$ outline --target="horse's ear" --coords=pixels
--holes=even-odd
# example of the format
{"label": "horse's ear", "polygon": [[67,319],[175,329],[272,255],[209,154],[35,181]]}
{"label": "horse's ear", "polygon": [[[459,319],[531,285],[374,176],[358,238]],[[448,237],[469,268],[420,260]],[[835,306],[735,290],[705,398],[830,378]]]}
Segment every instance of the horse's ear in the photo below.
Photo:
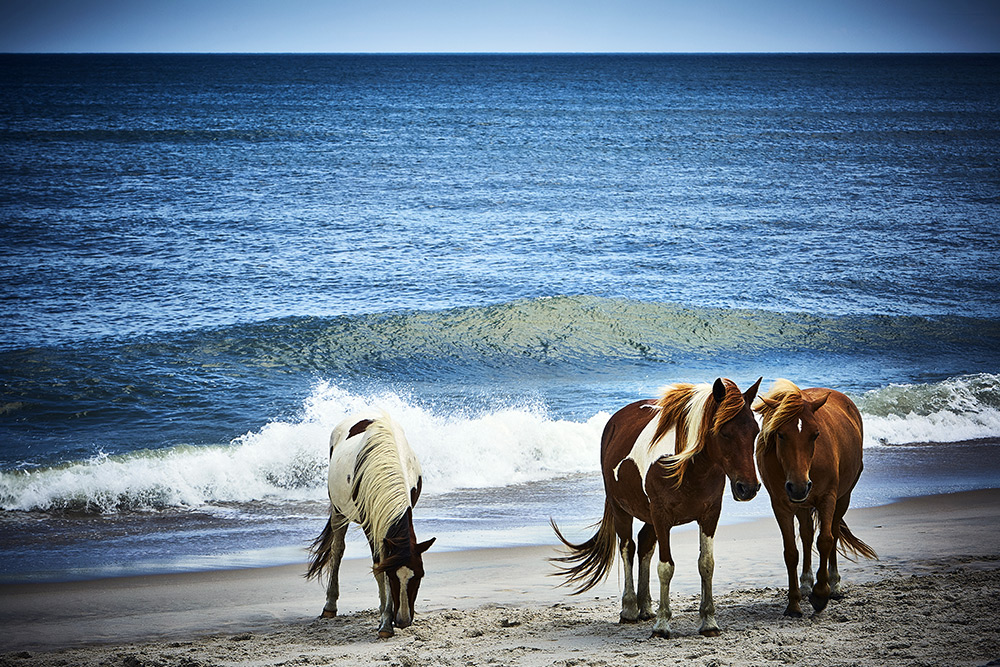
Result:
{"label": "horse's ear", "polygon": [[809,402],[810,407],[814,412],[824,405],[827,401],[829,397],[831,392],[827,392],[826,394],[815,400]]}
{"label": "horse's ear", "polygon": [[713,386],[713,397],[716,403],[720,404],[724,401],[726,393],[726,388],[721,378],[717,378]]}
{"label": "horse's ear", "polygon": [[748,405],[752,403],[758,391],[763,378],[761,376],[743,395],[745,401]]}
{"label": "horse's ear", "polygon": [[436,537],[421,543],[417,544],[416,547],[417,553],[421,554],[427,551],[432,545],[435,541]]}
{"label": "horse's ear", "polygon": [[756,410],[759,411],[765,406],[772,409],[776,409],[780,405],[780,401],[762,396],[757,399],[762,404],[758,404]]}

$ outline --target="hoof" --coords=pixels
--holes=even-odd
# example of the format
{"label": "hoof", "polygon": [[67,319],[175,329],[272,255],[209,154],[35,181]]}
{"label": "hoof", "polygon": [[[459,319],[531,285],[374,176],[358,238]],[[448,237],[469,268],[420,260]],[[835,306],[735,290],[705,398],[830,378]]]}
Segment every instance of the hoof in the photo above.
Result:
{"label": "hoof", "polygon": [[720,636],[721,632],[717,627],[713,629],[708,629],[699,631],[702,636],[709,637],[716,637]]}
{"label": "hoof", "polygon": [[337,614],[336,610],[332,611],[325,609],[324,609],[321,615],[321,618],[332,618],[337,616]]}
{"label": "hoof", "polygon": [[668,639],[670,638],[670,631],[658,630],[654,629],[651,634],[651,638],[655,638]]}
{"label": "hoof", "polygon": [[629,618],[620,615],[619,620],[619,624],[634,624],[638,622],[639,618]]}
{"label": "hoof", "polygon": [[639,620],[642,621],[646,621],[654,619],[656,616],[655,612],[651,611],[648,611],[640,613]]}
{"label": "hoof", "polygon": [[810,594],[809,599],[812,606],[816,612],[820,612],[825,609],[829,601],[829,597],[822,597],[815,594]]}
{"label": "hoof", "polygon": [[787,617],[797,618],[801,618],[803,615],[801,609],[789,607],[784,611],[783,615]]}
{"label": "hoof", "polygon": [[394,635],[394,631],[390,629],[391,630],[379,630],[378,634],[379,638],[385,639],[390,638]]}

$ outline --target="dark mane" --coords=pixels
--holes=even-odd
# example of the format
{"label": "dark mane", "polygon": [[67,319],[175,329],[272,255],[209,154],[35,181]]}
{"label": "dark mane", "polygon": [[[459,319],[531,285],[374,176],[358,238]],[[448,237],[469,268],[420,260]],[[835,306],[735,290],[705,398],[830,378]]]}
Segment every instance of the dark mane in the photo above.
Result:
{"label": "dark mane", "polygon": [[382,559],[374,565],[373,570],[375,574],[392,571],[408,564],[411,560],[413,554],[412,549],[413,544],[411,510],[407,509],[403,516],[399,517],[389,530],[384,539],[384,546],[382,550]]}

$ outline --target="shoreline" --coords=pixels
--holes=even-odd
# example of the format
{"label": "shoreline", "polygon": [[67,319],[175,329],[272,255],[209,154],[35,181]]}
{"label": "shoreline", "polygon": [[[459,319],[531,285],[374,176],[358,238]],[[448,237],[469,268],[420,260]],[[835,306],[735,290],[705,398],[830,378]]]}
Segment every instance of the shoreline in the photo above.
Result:
{"label": "shoreline", "polygon": [[[157,574],[262,568],[302,563],[305,549],[326,522],[328,507],[326,499],[262,514],[253,505],[100,515],[72,516],[0,513],[0,584],[82,581]],[[543,546],[555,543],[547,518],[552,515],[573,539],[586,539],[585,531],[603,512],[603,482],[599,472],[594,471],[494,488],[461,489],[424,496],[418,509],[418,535],[438,538],[433,551],[478,549],[485,544],[498,547]],[[1000,440],[991,440],[936,447],[885,447],[866,452],[864,474],[853,494],[852,505],[856,509],[879,506],[910,497],[988,488],[1000,483]],[[724,498],[722,521],[723,526],[770,518],[771,511],[765,495],[745,504]],[[356,528],[348,533],[347,557],[367,559],[369,546]],[[249,525],[241,518],[244,511],[253,515]],[[693,529],[692,523],[675,530]]]}
{"label": "shoreline", "polygon": [[[644,625],[617,625],[620,567],[602,584],[580,596],[573,596],[551,575],[556,569],[545,559],[557,554],[555,545],[431,552],[425,555],[426,576],[421,586],[414,625],[379,643],[374,637],[377,594],[368,559],[344,560],[341,576],[340,617],[327,621],[316,620],[325,600],[322,585],[303,579],[304,565],[115,578],[61,583],[25,583],[0,585],[0,654],[20,655],[17,664],[44,665],[59,659],[82,665],[95,656],[125,651],[155,653],[182,645],[195,652],[247,646],[239,637],[252,637],[254,641],[288,642],[292,637],[318,651],[357,644],[382,654],[421,648],[434,634],[433,628],[460,625],[473,634],[483,615],[507,617],[508,635],[529,622],[510,619],[531,617],[534,636],[563,628],[571,609],[598,624],[608,635],[601,648],[614,654],[649,631]],[[911,498],[880,506],[849,510],[846,518],[852,530],[879,552],[880,561],[840,562],[848,601],[869,595],[887,582],[912,577],[965,576],[966,571],[985,574],[990,595],[969,591],[986,602],[1000,591],[1000,488]],[[714,588],[724,637],[742,624],[737,609],[762,596],[770,610],[761,617],[765,630],[796,626],[782,616],[785,579],[778,528],[771,517],[744,523],[721,525],[717,534]],[[672,549],[677,568],[670,592],[675,604],[674,627],[684,641],[702,641],[694,630],[697,620],[695,597],[699,589],[696,531],[673,531]],[[843,615],[851,602],[833,601],[827,611],[802,621],[807,625]],[[903,620],[923,614],[922,610],[905,606]],[[990,604],[986,612],[993,628],[1000,615]],[[230,657],[228,664],[273,664]],[[551,648],[555,655],[571,652],[558,641]],[[900,613],[900,609],[886,609],[884,619]],[[483,643],[495,630],[483,627]],[[358,665],[372,657],[361,650]],[[324,639],[308,639],[318,632]]]}

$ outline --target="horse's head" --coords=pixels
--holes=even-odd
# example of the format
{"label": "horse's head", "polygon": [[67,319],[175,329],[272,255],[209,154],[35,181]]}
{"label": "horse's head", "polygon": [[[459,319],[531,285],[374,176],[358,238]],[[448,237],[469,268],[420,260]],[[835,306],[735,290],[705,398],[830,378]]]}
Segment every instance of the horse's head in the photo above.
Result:
{"label": "horse's head", "polygon": [[762,415],[763,426],[760,447],[763,452],[773,450],[785,475],[785,491],[791,503],[803,503],[808,499],[812,486],[810,473],[816,442],[820,434],[820,427],[815,412],[827,401],[828,393],[810,402],[797,387],[786,380],[779,380],[768,394],[761,397],[754,409]]}
{"label": "horse's head", "polygon": [[734,382],[720,379],[716,380],[712,388],[713,399],[717,405],[717,412],[708,439],[716,451],[725,473],[730,480],[733,496],[738,501],[748,501],[754,498],[760,488],[753,457],[754,443],[759,429],[751,408],[762,378],[758,380],[742,395]]}
{"label": "horse's head", "polygon": [[385,559],[375,568],[376,573],[385,573],[389,586],[389,593],[392,606],[393,620],[395,627],[406,628],[413,622],[414,608],[420,584],[424,574],[422,554],[428,550],[436,538],[421,543],[417,543],[411,526],[407,534],[402,539],[385,537],[384,544]]}

